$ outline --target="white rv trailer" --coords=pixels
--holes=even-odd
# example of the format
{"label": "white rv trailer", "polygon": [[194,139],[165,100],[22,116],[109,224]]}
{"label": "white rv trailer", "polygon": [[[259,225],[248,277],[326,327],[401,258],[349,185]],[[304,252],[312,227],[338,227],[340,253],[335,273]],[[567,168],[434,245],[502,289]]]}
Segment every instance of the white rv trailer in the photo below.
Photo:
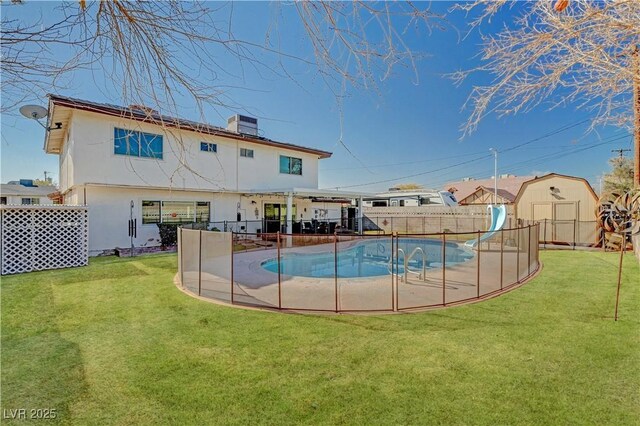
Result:
{"label": "white rv trailer", "polygon": [[376,194],[375,196],[363,198],[363,207],[395,207],[438,206],[446,206],[453,207],[458,205],[457,201],[454,195],[448,191],[428,190],[391,190],[387,192]]}

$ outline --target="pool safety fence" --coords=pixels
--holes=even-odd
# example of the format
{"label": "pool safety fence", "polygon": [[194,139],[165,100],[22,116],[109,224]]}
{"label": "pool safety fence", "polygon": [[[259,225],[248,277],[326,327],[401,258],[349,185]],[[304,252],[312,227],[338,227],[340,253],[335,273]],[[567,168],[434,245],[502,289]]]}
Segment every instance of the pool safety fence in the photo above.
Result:
{"label": "pool safety fence", "polygon": [[481,231],[452,233],[371,235],[330,234],[234,233],[179,228],[178,237],[178,278],[183,289],[195,295],[231,304],[280,310],[342,312],[394,312],[448,306],[486,298],[499,294],[525,281],[539,270],[539,245],[540,223],[522,227],[504,229],[491,233]]}
{"label": "pool safety fence", "polygon": [[[452,215],[417,215],[413,216],[382,216],[370,217],[364,216],[362,228],[365,235],[416,234],[456,233],[482,230],[490,227],[491,217],[487,215],[466,216]],[[604,247],[603,243],[605,235],[596,221],[560,220],[543,219],[534,221],[516,219],[510,216],[507,220],[506,227],[511,229],[540,223],[540,244],[544,245],[565,246],[573,249],[583,247]],[[221,221],[188,225],[184,228],[221,231],[247,235],[260,234],[275,235],[278,231],[283,235],[287,233],[287,225],[285,220]],[[292,234],[313,235],[332,235],[359,234],[357,218],[329,218],[318,220],[302,220],[292,221],[290,228]]]}
{"label": "pool safety fence", "polygon": [[545,248],[549,245],[569,246],[573,249],[580,247],[596,247],[605,248],[605,233],[596,221],[558,220],[543,219],[539,221],[523,221],[524,224],[540,223],[540,239],[539,243]]}

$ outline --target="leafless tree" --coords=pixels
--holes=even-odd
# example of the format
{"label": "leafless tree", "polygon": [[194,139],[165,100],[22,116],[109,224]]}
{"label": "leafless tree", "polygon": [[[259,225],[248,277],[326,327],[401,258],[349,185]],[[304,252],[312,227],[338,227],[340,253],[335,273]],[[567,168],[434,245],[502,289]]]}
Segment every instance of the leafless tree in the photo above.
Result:
{"label": "leafless tree", "polygon": [[633,127],[633,80],[640,77],[640,73],[634,64],[634,50],[640,42],[640,2],[635,0],[600,1],[596,0],[566,0],[522,2],[518,4],[505,0],[477,0],[457,7],[476,17],[471,22],[472,30],[478,29],[482,24],[492,19],[498,19],[499,11],[515,6],[522,11],[515,21],[507,23],[497,33],[483,36],[482,65],[474,69],[457,72],[453,77],[460,82],[471,74],[482,73],[491,75],[494,79],[488,84],[474,87],[466,104],[472,111],[463,128],[465,134],[474,131],[483,117],[492,112],[503,115],[527,111],[544,103],[551,109],[570,104],[589,111],[593,116],[592,127],[602,124],[613,124]]}
{"label": "leafless tree", "polygon": [[[119,90],[118,97],[129,103],[147,105],[164,112],[173,112],[179,103],[195,103],[198,107],[207,104],[240,108],[229,94],[230,87],[225,82],[225,75],[233,76],[238,68],[250,67],[260,72],[295,79],[290,71],[290,64],[300,64],[319,74],[338,94],[345,85],[372,88],[400,65],[416,69],[417,53],[412,51],[404,41],[405,34],[413,28],[430,30],[441,25],[440,17],[429,12],[427,5],[407,2],[389,3],[315,1],[311,2],[275,3],[268,31],[263,42],[235,37],[234,28],[234,3],[168,1],[146,2],[119,0],[88,2],[82,0],[59,4],[60,19],[54,22],[40,18],[29,22],[11,17],[11,8],[26,8],[28,2],[16,1],[2,4],[2,112],[8,112],[27,99],[41,99],[43,94],[66,86],[79,68],[99,71]],[[284,8],[295,8],[295,13],[286,14],[286,19],[295,16],[307,35],[308,55],[288,51],[283,45],[279,29],[285,19]]]}
{"label": "leafless tree", "polygon": [[[274,2],[267,32],[262,42],[235,36],[234,3],[166,1],[144,1],[110,0],[91,2],[82,0],[59,4],[55,20],[34,16],[32,22],[13,17],[12,8],[27,8],[30,2],[16,1],[2,4],[2,29],[1,33],[2,113],[15,113],[17,106],[26,102],[42,102],[45,94],[66,89],[80,70],[92,71],[96,85],[122,104],[144,105],[150,119],[163,126],[179,142],[174,152],[182,167],[210,181],[190,167],[180,135],[164,122],[168,118],[189,115],[205,123],[205,106],[224,107],[240,111],[250,110],[251,106],[237,103],[232,89],[248,89],[228,83],[244,86],[242,74],[248,69],[269,78],[285,78],[298,82],[291,68],[304,69],[319,76],[332,89],[338,103],[348,88],[374,89],[398,67],[410,67],[418,77],[416,61],[419,57],[404,41],[409,31],[429,31],[444,25],[443,18],[430,12],[427,3],[345,2],[320,1],[284,3]],[[291,49],[279,30],[283,25],[299,25],[306,36],[302,48]]]}

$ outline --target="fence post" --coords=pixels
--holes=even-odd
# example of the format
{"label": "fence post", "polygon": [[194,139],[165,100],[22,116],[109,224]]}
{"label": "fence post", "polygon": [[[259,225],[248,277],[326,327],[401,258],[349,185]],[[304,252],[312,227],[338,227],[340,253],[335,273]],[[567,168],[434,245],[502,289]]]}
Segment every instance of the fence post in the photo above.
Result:
{"label": "fence post", "polygon": [[481,262],[480,264],[481,244],[481,240],[480,242],[481,235],[481,231],[477,231],[478,240],[477,261],[477,298],[481,297],[480,296],[480,268]]}
{"label": "fence post", "polygon": [[503,287],[503,275],[504,255],[504,228],[501,228],[501,234],[500,255],[500,288],[502,291]]}
{"label": "fence post", "polygon": [[424,235],[425,231],[425,222],[426,218],[424,215],[422,218],[422,232]]}
{"label": "fence post", "polygon": [[546,236],[547,224],[547,220],[545,217],[544,222],[543,239],[543,249],[546,249]]}
{"label": "fence post", "polygon": [[623,259],[625,252],[627,240],[625,234],[621,234],[622,238],[621,246],[620,251],[619,265],[617,285],[616,296],[615,309],[614,320],[617,321],[618,319],[618,313],[619,299],[621,283],[622,273]]}
{"label": "fence post", "polygon": [[516,267],[517,283],[520,283],[519,262],[520,263],[519,255],[520,251],[520,233],[521,230],[518,226],[517,231],[517,236],[516,241],[517,249],[516,254],[517,252],[516,261]]}
{"label": "fence post", "polygon": [[443,279],[442,288],[442,294],[443,298],[442,305],[445,306],[446,304],[446,233],[442,233],[442,281]]}
{"label": "fence post", "polygon": [[200,230],[199,233],[199,249],[198,276],[198,294],[200,297],[201,293],[201,288],[202,284],[201,275],[202,267],[201,269],[202,263],[202,230]]}
{"label": "fence post", "polygon": [[278,309],[282,309],[281,294],[281,253],[280,255],[281,246],[280,231],[277,231],[276,235],[277,241],[277,260],[278,282],[278,298],[279,300]]}
{"label": "fence post", "polygon": [[527,248],[528,259],[527,268],[528,273],[527,275],[528,277],[531,273],[530,267],[531,263],[530,264],[531,258],[531,225],[529,225],[528,228],[528,239],[527,244],[528,250]]}
{"label": "fence post", "polygon": [[405,234],[411,233],[409,232],[408,221],[408,216],[405,216]]}
{"label": "fence post", "polygon": [[397,248],[394,244],[394,237],[395,236],[391,235],[391,249],[390,253],[391,277],[391,291],[392,311],[396,311],[396,307],[399,306],[395,298],[395,281],[393,272],[394,264],[394,254]]}
{"label": "fence post", "polygon": [[[540,265],[539,254],[539,244],[536,244],[536,271],[539,270]],[[538,240],[539,242],[540,229],[540,225],[539,222],[536,226],[536,232]]]}
{"label": "fence post", "polygon": [[232,306],[234,303],[234,258],[235,254],[234,249],[233,234],[231,240],[231,245],[230,250],[231,248],[231,277],[230,281],[231,289],[231,297],[230,297]]}
{"label": "fence post", "polygon": [[575,250],[576,244],[576,219],[573,219],[573,250]]}
{"label": "fence post", "polygon": [[338,233],[334,232],[334,279],[335,301],[335,312],[337,313],[339,310],[338,299],[339,301],[338,290],[338,255],[337,234]]}
{"label": "fence post", "polygon": [[179,266],[180,268],[180,277],[182,286],[184,289],[184,275],[183,260],[182,251],[183,253],[182,234],[182,228],[181,226],[177,229],[179,229],[178,242],[178,252],[180,264]]}
{"label": "fence post", "polygon": [[399,308],[399,275],[400,277],[399,270],[399,255],[398,257],[399,247],[398,235],[396,232],[394,237],[393,235],[392,238],[395,238],[395,251],[396,263],[395,286],[395,302],[394,309],[397,311]]}

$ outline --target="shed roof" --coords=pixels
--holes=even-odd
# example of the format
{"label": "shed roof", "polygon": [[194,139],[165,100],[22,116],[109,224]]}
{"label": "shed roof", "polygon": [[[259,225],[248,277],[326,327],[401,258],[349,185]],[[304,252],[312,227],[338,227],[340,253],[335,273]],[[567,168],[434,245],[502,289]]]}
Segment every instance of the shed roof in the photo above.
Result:
{"label": "shed roof", "polygon": [[528,185],[535,183],[551,178],[556,177],[580,181],[584,183],[588,191],[595,200],[599,200],[597,195],[590,184],[585,178],[555,173],[550,173],[540,177],[535,177],[523,183],[514,201],[516,204],[522,196]]}

